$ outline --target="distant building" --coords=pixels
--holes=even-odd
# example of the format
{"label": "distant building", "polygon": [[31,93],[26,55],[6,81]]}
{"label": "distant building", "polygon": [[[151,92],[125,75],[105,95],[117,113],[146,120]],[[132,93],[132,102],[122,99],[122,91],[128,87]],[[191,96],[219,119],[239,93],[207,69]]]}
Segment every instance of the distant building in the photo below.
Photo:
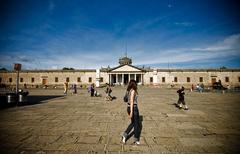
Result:
{"label": "distant building", "polygon": [[[140,68],[132,65],[132,60],[126,56],[119,59],[119,66],[113,68],[89,69],[67,70],[24,70],[20,72],[20,85],[23,86],[24,84],[28,87],[45,86],[63,86],[63,82],[69,82],[69,84],[86,85],[94,83],[98,85],[109,83],[115,85],[123,85],[128,83],[131,79],[135,79],[139,85],[154,85],[167,86],[172,84],[177,85],[184,85],[189,87],[193,84],[203,84],[207,86],[211,85],[215,82],[220,80],[224,86],[230,85],[232,87],[236,86],[240,86],[240,69],[153,69],[144,67]],[[0,84],[4,84],[8,86],[14,86],[16,83],[16,71],[4,71],[0,71]]]}

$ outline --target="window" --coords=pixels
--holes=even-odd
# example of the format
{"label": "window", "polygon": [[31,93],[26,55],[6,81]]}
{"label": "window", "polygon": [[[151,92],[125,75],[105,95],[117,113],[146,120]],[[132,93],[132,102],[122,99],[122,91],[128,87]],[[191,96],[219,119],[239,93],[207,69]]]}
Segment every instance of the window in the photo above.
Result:
{"label": "window", "polygon": [[177,77],[174,77],[174,82],[178,82],[178,81]]}
{"label": "window", "polygon": [[77,80],[77,82],[81,82],[81,77],[78,77]]}
{"label": "window", "polygon": [[199,77],[199,82],[203,82],[203,77]]}
{"label": "window", "polygon": [[0,78],[0,84],[2,82],[2,78]]}
{"label": "window", "polygon": [[70,80],[68,76],[66,79],[66,82],[70,82]]}
{"label": "window", "polygon": [[89,77],[88,82],[91,83],[92,81],[92,77]]}
{"label": "window", "polygon": [[229,82],[229,77],[225,77],[225,82]]}
{"label": "window", "polygon": [[34,78],[31,78],[31,82],[34,83]]}
{"label": "window", "polygon": [[103,77],[100,77],[100,82],[103,82]]}
{"label": "window", "polygon": [[150,77],[150,83],[154,82],[153,81],[153,77]]}
{"label": "window", "polygon": [[58,82],[58,77],[55,77],[55,82]]}
{"label": "window", "polygon": [[20,78],[20,82],[23,82],[23,78]]}
{"label": "window", "polygon": [[12,78],[9,78],[9,82],[11,83],[12,82]]}
{"label": "window", "polygon": [[162,82],[165,83],[165,77],[162,77]]}
{"label": "window", "polygon": [[190,77],[187,77],[187,82],[191,82],[190,79]]}

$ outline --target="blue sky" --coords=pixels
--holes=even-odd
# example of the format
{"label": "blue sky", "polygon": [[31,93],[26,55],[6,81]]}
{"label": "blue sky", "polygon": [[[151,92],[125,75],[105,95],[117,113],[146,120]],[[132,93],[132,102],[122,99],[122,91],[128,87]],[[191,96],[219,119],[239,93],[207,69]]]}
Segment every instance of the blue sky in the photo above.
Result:
{"label": "blue sky", "polygon": [[133,58],[133,65],[141,66],[143,65],[155,68],[199,68],[217,68],[224,66],[231,68],[240,68],[240,2],[236,0],[124,0],[20,0],[2,0],[0,3],[0,67],[12,69],[14,63],[22,63],[24,69],[60,69],[64,67],[72,67],[77,69],[90,68],[113,67],[118,65],[118,58],[124,56],[126,51],[129,57]]}

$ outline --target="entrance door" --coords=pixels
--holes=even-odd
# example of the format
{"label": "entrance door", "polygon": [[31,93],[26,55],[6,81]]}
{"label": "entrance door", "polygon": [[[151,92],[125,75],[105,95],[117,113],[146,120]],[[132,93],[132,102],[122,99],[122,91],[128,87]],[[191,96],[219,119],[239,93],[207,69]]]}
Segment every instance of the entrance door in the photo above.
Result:
{"label": "entrance door", "polygon": [[141,74],[136,74],[136,81],[137,83],[141,83]]}
{"label": "entrance door", "polygon": [[115,84],[116,82],[116,74],[112,74],[111,76],[111,80],[112,84]]}
{"label": "entrance door", "polygon": [[128,74],[124,74],[124,84],[128,84],[129,76]]}
{"label": "entrance door", "polygon": [[47,85],[47,79],[42,79],[42,85]]}

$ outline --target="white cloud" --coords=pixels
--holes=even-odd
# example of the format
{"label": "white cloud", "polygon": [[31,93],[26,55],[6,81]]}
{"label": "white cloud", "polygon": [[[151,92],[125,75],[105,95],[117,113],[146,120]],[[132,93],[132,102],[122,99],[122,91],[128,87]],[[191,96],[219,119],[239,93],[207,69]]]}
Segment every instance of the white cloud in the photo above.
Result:
{"label": "white cloud", "polygon": [[137,63],[135,64],[140,65],[145,65],[158,64],[171,62],[172,63],[187,62],[196,61],[200,61],[208,59],[212,59],[216,58],[219,59],[223,59],[230,56],[238,56],[239,58],[240,52],[240,34],[238,34],[227,37],[221,41],[218,42],[212,45],[211,44],[203,48],[204,47],[200,47],[190,48],[192,47],[186,48],[177,48],[173,49],[163,50],[156,51],[154,55],[153,54],[149,55],[147,53],[144,57],[140,56],[136,59]]}
{"label": "white cloud", "polygon": [[208,47],[198,48],[194,48],[191,50],[196,51],[207,51],[212,52],[210,51],[214,52],[215,51],[219,52],[227,50],[233,50],[237,51],[240,50],[240,34],[234,34],[236,35],[232,35],[219,42],[215,43],[217,44],[209,45]]}
{"label": "white cloud", "polygon": [[240,46],[240,34],[234,34],[236,35],[232,35],[226,38],[223,42],[225,45],[232,46],[236,46],[236,45]]}
{"label": "white cloud", "polygon": [[[24,68],[33,69],[53,69],[57,68],[60,69],[64,67],[72,67],[77,69],[86,68],[99,68],[102,66],[106,68],[108,64],[112,67],[118,65],[118,58],[124,55],[125,51],[125,40],[114,35],[114,34],[107,31],[91,28],[78,27],[80,28],[74,28],[61,34],[57,34],[53,37],[48,35],[45,38],[45,42],[34,44],[32,49],[27,49],[25,44],[18,49],[18,51],[11,51],[0,54],[0,65],[18,62],[23,64]],[[133,60],[133,65],[152,65],[156,64],[185,62],[196,61],[200,61],[212,58],[219,58],[223,59],[230,56],[239,56],[240,44],[240,34],[231,35],[215,43],[202,46],[185,47],[181,46],[174,47],[175,43],[178,45],[182,38],[176,38],[176,36],[170,37],[168,33],[162,34],[165,32],[159,33],[151,33],[139,36],[130,38],[128,42],[128,54]],[[129,28],[130,32],[143,26],[146,26],[154,24],[161,20],[159,17],[146,23],[138,23]],[[163,48],[162,45],[167,42],[168,48]],[[36,33],[32,32],[33,36]],[[20,56],[13,56],[15,55],[22,55]]]}

